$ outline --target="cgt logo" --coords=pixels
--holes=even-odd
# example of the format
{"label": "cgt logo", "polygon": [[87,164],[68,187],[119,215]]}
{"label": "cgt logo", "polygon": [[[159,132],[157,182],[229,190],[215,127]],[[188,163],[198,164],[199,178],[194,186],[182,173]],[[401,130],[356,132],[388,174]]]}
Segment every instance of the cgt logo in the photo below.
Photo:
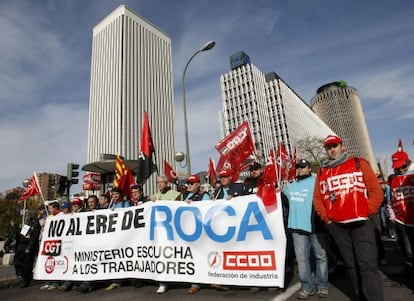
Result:
{"label": "cgt logo", "polygon": [[223,262],[223,269],[226,270],[272,270],[276,270],[276,262],[275,255],[274,251],[240,251],[238,252],[223,252],[224,257]]}
{"label": "cgt logo", "polygon": [[45,255],[56,256],[60,255],[61,251],[61,244],[62,246],[61,240],[48,240],[44,242],[41,255]]}

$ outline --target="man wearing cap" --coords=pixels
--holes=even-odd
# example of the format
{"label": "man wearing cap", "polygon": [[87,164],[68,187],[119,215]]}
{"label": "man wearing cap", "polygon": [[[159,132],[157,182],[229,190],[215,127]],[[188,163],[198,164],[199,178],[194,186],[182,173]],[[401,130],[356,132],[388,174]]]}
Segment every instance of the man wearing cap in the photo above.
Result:
{"label": "man wearing cap", "polygon": [[[289,203],[288,228],[292,235],[295,253],[298,266],[298,272],[302,287],[297,296],[298,299],[306,299],[315,294],[321,298],[328,298],[328,265],[327,256],[323,246],[323,242],[319,240],[324,237],[318,237],[316,232],[321,230],[321,221],[318,217],[314,215],[313,204],[313,195],[315,183],[315,177],[312,173],[311,165],[309,161],[302,159],[295,165],[297,172],[297,181],[291,182],[288,186],[283,189],[283,193],[288,197]],[[316,292],[313,282],[311,264],[311,252],[312,250],[315,258],[315,278]],[[319,225],[319,229],[315,228]]]}
{"label": "man wearing cap", "polygon": [[213,199],[226,199],[228,200],[234,197],[242,195],[243,189],[243,185],[240,183],[236,183],[232,181],[232,179],[233,171],[227,169],[225,170],[220,171],[219,175],[220,177],[221,187],[215,190]]}
{"label": "man wearing cap", "polygon": [[187,180],[187,191],[185,195],[183,197],[183,201],[187,202],[185,203],[190,203],[194,201],[211,200],[211,198],[208,192],[200,190],[201,186],[200,179],[198,175],[191,175]]}
{"label": "man wearing cap", "polygon": [[397,232],[397,238],[403,254],[407,260],[405,266],[405,273],[413,273],[414,267],[414,258],[413,254],[414,248],[414,199],[412,192],[414,189],[414,170],[411,169],[412,161],[409,159],[408,154],[400,149],[392,155],[392,166],[394,173],[388,177],[388,184],[386,188],[387,197],[391,204],[391,215],[392,219],[395,223]]}
{"label": "man wearing cap", "polygon": [[[361,158],[355,158],[346,152],[341,138],[335,135],[329,135],[324,141],[324,146],[328,159],[319,170],[315,183],[314,196],[314,206],[316,211],[329,228],[343,258],[345,266],[352,284],[352,293],[351,300],[359,300],[361,295],[365,295],[366,300],[384,300],[381,277],[377,265],[377,250],[374,231],[375,227],[374,222],[369,217],[377,213],[383,200],[383,192],[374,172],[367,161]],[[359,293],[359,283],[363,291]]]}
{"label": "man wearing cap", "polygon": [[63,214],[69,214],[70,212],[70,207],[68,202],[63,202],[61,206],[61,207]]}
{"label": "man wearing cap", "polygon": [[[200,179],[198,175],[191,175],[187,180],[186,184],[187,186],[187,190],[184,196],[183,197],[183,201],[187,203],[188,204],[192,202],[199,201],[207,200],[211,200],[211,198],[208,192],[200,190],[201,186]],[[200,289],[200,285],[198,284],[193,283],[189,289],[188,292],[190,294],[196,294]]]}
{"label": "man wearing cap", "polygon": [[264,172],[264,168],[263,170],[261,163],[255,162],[250,166],[249,170],[250,172],[250,176],[246,178],[243,184],[243,195],[256,194],[258,190],[258,183],[260,179]]}

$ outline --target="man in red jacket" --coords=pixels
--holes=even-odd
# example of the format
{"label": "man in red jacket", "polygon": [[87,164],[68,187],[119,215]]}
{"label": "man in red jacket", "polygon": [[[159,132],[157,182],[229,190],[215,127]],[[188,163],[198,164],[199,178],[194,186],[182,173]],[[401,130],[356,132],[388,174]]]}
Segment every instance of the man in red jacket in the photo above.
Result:
{"label": "man in red jacket", "polygon": [[[383,192],[372,169],[367,161],[361,158],[355,158],[347,153],[340,137],[330,134],[324,141],[324,146],[328,159],[318,172],[315,184],[314,197],[314,205],[315,209],[330,230],[344,260],[345,266],[352,283],[353,293],[350,300],[359,300],[362,293],[369,300],[383,301],[383,295],[382,282],[377,264],[377,250],[374,231],[375,227],[370,217],[377,213],[383,200]],[[359,283],[361,283],[362,292],[359,292]]]}

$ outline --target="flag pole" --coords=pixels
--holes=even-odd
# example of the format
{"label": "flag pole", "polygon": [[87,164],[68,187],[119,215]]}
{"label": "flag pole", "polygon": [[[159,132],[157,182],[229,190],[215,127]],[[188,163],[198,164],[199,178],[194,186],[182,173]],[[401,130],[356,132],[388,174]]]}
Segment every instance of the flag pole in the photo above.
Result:
{"label": "flag pole", "polygon": [[49,215],[49,212],[48,207],[45,200],[41,189],[40,188],[40,187],[37,176],[36,172],[34,172],[35,179],[37,187],[39,187],[39,191],[41,196],[41,198],[43,202],[44,207],[47,215]]}
{"label": "flag pole", "polygon": [[24,199],[23,213],[22,216],[22,225],[21,223],[22,229],[24,224],[25,224],[26,210],[26,199]]}

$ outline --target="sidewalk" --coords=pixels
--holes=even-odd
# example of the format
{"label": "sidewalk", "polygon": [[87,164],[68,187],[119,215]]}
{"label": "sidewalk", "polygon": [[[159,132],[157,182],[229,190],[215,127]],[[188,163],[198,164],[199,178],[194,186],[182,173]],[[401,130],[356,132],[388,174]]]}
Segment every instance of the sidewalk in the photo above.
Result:
{"label": "sidewalk", "polygon": [[[408,275],[403,273],[403,260],[397,243],[393,240],[383,239],[384,246],[386,251],[388,264],[380,267],[382,274],[385,300],[414,300],[414,275],[410,274]],[[340,274],[330,278],[330,296],[338,301],[347,300],[346,295],[343,294],[349,289],[349,283],[343,273],[338,273]],[[0,257],[0,288],[17,286],[20,280],[15,276],[15,270],[13,265],[2,265],[2,257]],[[284,300],[295,300],[295,295],[287,299],[282,299]],[[275,298],[272,300],[282,300],[279,298]],[[293,285],[296,281],[295,281],[290,284]]]}
{"label": "sidewalk", "polygon": [[18,281],[18,280],[15,273],[14,265],[2,265],[3,259],[4,258],[0,257],[0,287],[8,286]]}

